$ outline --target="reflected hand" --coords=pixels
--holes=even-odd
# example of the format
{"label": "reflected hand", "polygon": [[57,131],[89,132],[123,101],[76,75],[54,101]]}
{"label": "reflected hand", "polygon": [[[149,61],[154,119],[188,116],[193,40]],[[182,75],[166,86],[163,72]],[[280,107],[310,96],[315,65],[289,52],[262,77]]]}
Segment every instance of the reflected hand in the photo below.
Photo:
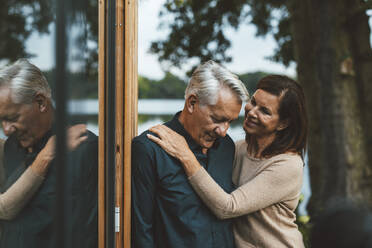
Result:
{"label": "reflected hand", "polygon": [[68,128],[66,135],[66,144],[69,151],[71,151],[75,149],[82,143],[87,139],[87,135],[85,135],[87,131],[86,126],[85,124],[78,124]]}
{"label": "reflected hand", "polygon": [[[56,136],[54,135],[50,137],[44,148],[40,151],[35,160],[31,166],[34,172],[44,177],[48,169],[50,162],[54,159],[55,155],[55,144]],[[76,149],[79,145],[87,139],[87,135],[84,135],[87,130],[85,124],[80,124],[69,127],[66,134],[66,140],[67,138],[66,144],[69,151]]]}
{"label": "reflected hand", "polygon": [[[67,148],[69,151],[73,151],[75,149],[83,142],[87,139],[87,136],[83,134],[85,134],[87,130],[85,124],[78,124],[68,128],[66,134],[66,144]],[[56,135],[51,136],[45,146],[40,153],[43,153],[45,157],[46,156],[51,156],[49,157],[54,158],[55,154],[55,145]]]}

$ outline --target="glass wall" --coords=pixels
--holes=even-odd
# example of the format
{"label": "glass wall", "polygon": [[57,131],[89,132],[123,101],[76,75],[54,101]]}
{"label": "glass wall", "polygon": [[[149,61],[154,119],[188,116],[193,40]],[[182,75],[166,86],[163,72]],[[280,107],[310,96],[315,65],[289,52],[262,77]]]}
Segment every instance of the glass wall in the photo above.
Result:
{"label": "glass wall", "polygon": [[[14,203],[12,208],[18,210],[10,219],[6,216],[0,218],[2,234],[0,238],[0,247],[96,247],[98,243],[98,89],[98,1],[50,1],[46,0],[26,1],[15,1],[3,0],[0,8],[1,16],[0,64],[3,80],[0,91],[2,105],[7,104],[1,111],[3,131],[1,137],[5,141],[4,164],[0,166],[1,190],[4,196],[8,191],[12,193],[13,186],[20,184],[25,185],[21,192],[23,200]],[[15,100],[12,93],[18,90],[8,83],[18,76],[34,91],[28,99],[22,93],[20,100]],[[87,132],[83,126],[75,127],[74,141],[78,143],[81,137],[85,140],[79,145],[71,145],[64,130],[79,123],[86,124]],[[44,81],[43,77],[36,72],[40,69],[51,89],[52,97],[48,96],[48,87],[34,82]],[[46,143],[55,137],[56,149]],[[6,99],[6,88],[11,88],[11,98]],[[42,170],[33,164],[47,162]],[[53,160],[39,160],[48,153]],[[28,60],[14,65],[14,62],[24,57]],[[4,70],[5,66],[12,69],[14,73]],[[31,177],[29,172],[32,168]],[[21,182],[23,176],[25,181]]]}

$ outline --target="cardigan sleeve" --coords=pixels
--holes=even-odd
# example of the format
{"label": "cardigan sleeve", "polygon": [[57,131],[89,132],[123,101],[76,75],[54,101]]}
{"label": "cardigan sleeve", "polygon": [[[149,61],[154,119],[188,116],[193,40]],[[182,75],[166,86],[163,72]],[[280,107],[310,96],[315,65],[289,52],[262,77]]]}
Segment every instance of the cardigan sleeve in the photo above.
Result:
{"label": "cardigan sleeve", "polygon": [[30,166],[11,187],[7,191],[0,195],[0,219],[10,220],[15,217],[24,206],[31,198],[41,184],[44,178],[40,176],[33,172]]}
{"label": "cardigan sleeve", "polygon": [[300,191],[302,183],[302,176],[303,170],[301,162],[297,160],[286,160],[276,161],[261,172],[254,178],[239,187],[230,194],[226,193],[211,177],[204,168],[200,168],[193,176],[189,177],[189,181],[197,193],[205,203],[214,213],[220,219],[232,218],[254,212],[274,204],[298,195]]}

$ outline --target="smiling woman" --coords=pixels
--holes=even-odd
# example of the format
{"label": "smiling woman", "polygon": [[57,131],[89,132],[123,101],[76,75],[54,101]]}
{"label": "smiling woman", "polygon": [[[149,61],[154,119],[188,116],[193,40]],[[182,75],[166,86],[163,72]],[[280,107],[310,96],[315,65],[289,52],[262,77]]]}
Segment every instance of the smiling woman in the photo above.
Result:
{"label": "smiling woman", "polygon": [[245,109],[246,115],[244,124],[244,128],[247,133],[256,135],[257,136],[264,136],[265,138],[264,142],[268,144],[272,142],[275,137],[275,132],[282,130],[287,126],[285,122],[280,120],[278,111],[280,98],[276,96],[266,92],[260,89],[258,89],[252,97],[250,101],[246,104]]}
{"label": "smiling woman", "polygon": [[305,105],[305,98],[301,86],[291,79],[285,76],[275,75],[270,75],[263,78],[258,82],[257,89],[250,102],[248,102],[245,108],[245,119],[243,127],[246,132],[246,141],[249,145],[250,153],[255,155],[255,157],[266,157],[288,152],[293,152],[299,154],[304,158],[304,150],[306,146],[307,128],[307,115]]}

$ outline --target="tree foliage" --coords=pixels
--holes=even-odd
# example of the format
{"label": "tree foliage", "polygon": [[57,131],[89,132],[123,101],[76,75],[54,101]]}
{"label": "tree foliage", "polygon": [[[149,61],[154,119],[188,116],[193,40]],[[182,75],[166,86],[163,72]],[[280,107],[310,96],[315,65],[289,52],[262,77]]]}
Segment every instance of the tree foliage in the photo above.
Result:
{"label": "tree foliage", "polygon": [[239,75],[239,79],[244,83],[247,89],[250,94],[254,92],[256,90],[256,86],[258,81],[265,76],[269,74],[268,72],[264,72],[259,71],[251,73],[246,73]]}
{"label": "tree foliage", "polygon": [[139,98],[152,98],[173,99],[181,99],[184,97],[184,93],[186,86],[186,82],[182,80],[176,76],[168,72],[163,79],[159,80],[153,80],[146,77],[140,76],[138,81],[139,91]]}
{"label": "tree foliage", "polygon": [[[98,87],[97,78],[93,77],[87,77],[86,72],[68,72],[66,76],[69,83],[69,89],[67,90],[69,99],[98,99]],[[43,73],[50,85],[52,92],[55,92],[55,73],[54,69],[52,69],[47,71],[43,71]]]}
{"label": "tree foliage", "polygon": [[[35,55],[39,51],[26,51],[25,43],[32,33],[49,34],[50,30],[50,25],[54,23],[56,11],[55,1],[45,0],[2,0],[0,8],[0,34],[2,38],[0,41],[0,60],[7,62],[11,62],[23,57],[29,58]],[[94,0],[79,1],[68,0],[64,3],[69,6],[70,11],[66,13],[67,25],[67,31],[71,30],[72,26],[82,31],[75,37],[74,44],[69,44],[78,47],[80,52],[74,55],[72,59],[81,63],[85,72],[89,75],[96,75],[98,58],[98,1]]]}
{"label": "tree foliage", "polygon": [[[187,84],[187,82],[174,75],[169,72],[167,72],[163,78],[159,80],[154,80],[143,76],[139,76],[138,80],[139,94],[139,98],[142,99],[156,98],[161,99],[180,99],[184,98],[184,94]],[[258,80],[269,73],[265,72],[255,72],[251,73],[246,73],[238,76],[245,85],[249,91],[249,92],[253,92],[255,90]]]}
{"label": "tree foliage", "polygon": [[76,44],[71,44],[79,48],[79,52],[74,55],[73,59],[80,62],[84,67],[80,69],[89,77],[97,77],[98,63],[98,0],[80,0],[75,2],[71,0],[72,2],[72,7],[71,26],[75,25],[77,29],[81,30],[73,42]]}
{"label": "tree foliage", "polygon": [[288,12],[286,8],[285,1],[271,0],[262,1],[258,0],[201,0],[195,1],[191,0],[177,1],[167,0],[162,9],[159,16],[163,19],[160,27],[170,29],[170,35],[164,39],[152,42],[150,51],[158,55],[160,61],[169,63],[173,66],[180,67],[187,61],[193,58],[200,62],[212,59],[218,62],[230,62],[232,59],[227,52],[231,44],[227,38],[224,31],[228,26],[238,30],[240,24],[252,23],[256,25],[257,29],[256,36],[264,36],[270,33],[273,33],[278,45],[275,53],[272,57],[273,60],[281,62],[286,65],[294,60],[292,39],[291,38]]}
{"label": "tree foliage", "polygon": [[53,18],[53,12],[52,1],[46,0],[37,0],[33,1],[27,0],[2,0],[0,10],[0,59],[3,60],[13,61],[21,57],[31,57],[34,53],[27,53],[25,49],[25,41],[28,39],[32,32],[37,31],[40,33],[48,33],[49,31],[48,27]]}

